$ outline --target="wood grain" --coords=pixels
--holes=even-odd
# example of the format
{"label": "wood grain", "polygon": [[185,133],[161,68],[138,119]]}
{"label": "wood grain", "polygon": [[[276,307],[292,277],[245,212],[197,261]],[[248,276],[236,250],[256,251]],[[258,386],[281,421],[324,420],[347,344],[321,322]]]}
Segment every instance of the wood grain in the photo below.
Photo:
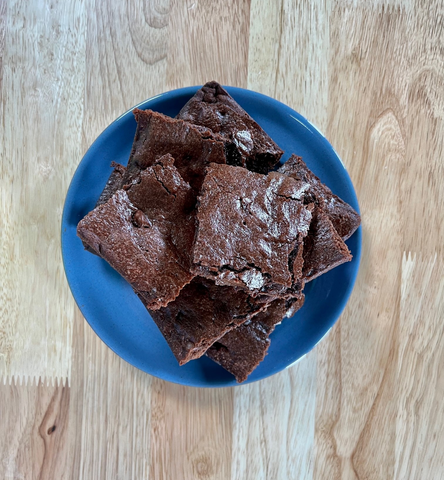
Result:
{"label": "wood grain", "polygon": [[[444,409],[442,405],[444,390],[444,381],[440,371],[444,361],[444,325],[442,321],[431,323],[430,318],[444,319],[444,265],[443,258],[436,255],[432,257],[425,257],[418,254],[414,255],[410,254],[403,256],[401,292],[401,312],[398,342],[397,371],[397,406],[395,450],[396,454],[394,478],[399,479],[431,478],[444,471],[444,431],[442,427],[444,419]],[[408,317],[408,322],[402,321]]]}
{"label": "wood grain", "polygon": [[248,59],[248,49],[250,5],[249,0],[227,0],[223,2],[214,2],[210,0],[172,0],[169,33],[169,42],[167,84],[169,88],[176,88],[188,85],[197,85],[216,79],[222,84],[242,87],[246,87]]}
{"label": "wood grain", "polygon": [[80,130],[83,114],[83,85],[85,74],[85,19],[83,2],[69,1],[62,6],[47,2],[27,4],[11,0],[8,4],[8,10],[2,70],[2,126],[0,133],[0,145],[2,156],[0,175],[2,198],[1,208],[0,277],[2,282],[0,308],[0,376],[55,377],[67,379],[70,369],[74,302],[65,281],[60,250],[60,220],[67,187],[74,171],[73,159],[79,159],[81,150]]}
{"label": "wood grain", "polygon": [[[444,470],[444,384],[439,370],[444,361],[444,225],[443,221],[444,31],[442,0],[373,0],[365,3],[354,0],[277,1],[137,0],[113,3],[103,0],[58,3],[0,0],[0,479],[266,479],[441,480]],[[341,319],[323,341],[301,362],[262,382],[232,389],[206,390],[173,385],[140,372],[116,356],[96,336],[76,308],[64,277],[59,245],[60,215],[69,181],[84,152],[100,132],[120,114],[146,98],[172,88],[200,84],[211,79],[260,91],[292,105],[325,132],[349,171],[359,197],[363,221],[363,255],[357,283]]]}
{"label": "wood grain", "polygon": [[[68,418],[70,388],[59,385],[48,386],[45,379],[38,379],[36,384],[25,386],[14,378],[10,385],[0,387],[0,404],[3,410],[0,424],[2,431],[0,446],[1,457],[0,466],[0,479],[55,478],[68,478],[66,459],[71,446],[69,441]],[[4,410],[7,405],[7,416]]]}
{"label": "wood grain", "polygon": [[[319,358],[327,372],[320,373],[335,382],[340,382],[338,386],[323,383],[318,390],[325,388],[324,398],[334,388],[339,396],[332,399],[333,404],[318,403],[318,426],[317,447],[323,455],[317,457],[316,471],[319,478],[338,475],[332,478],[361,478],[364,463],[356,465],[356,453],[359,449],[363,434],[371,424],[373,410],[386,380],[395,326],[399,316],[400,281],[402,253],[401,196],[400,181],[405,155],[405,147],[400,120],[399,99],[395,94],[399,89],[398,79],[388,69],[398,64],[395,60],[405,32],[402,11],[381,12],[371,18],[364,9],[337,8],[332,13],[332,25],[347,25],[347,31],[330,28],[331,62],[334,74],[329,79],[329,120],[328,135],[348,167],[359,196],[363,226],[363,257],[354,293],[343,315],[335,336],[331,340],[338,351],[335,356],[339,366],[325,358]],[[384,473],[390,479],[393,467],[393,443],[388,442],[381,455],[385,456]],[[387,74],[381,79],[380,72],[375,72],[373,66],[383,51],[387,62]],[[381,22],[384,26],[385,37],[382,43],[379,37]],[[339,97],[350,103],[337,104]],[[382,464],[372,461],[372,468]],[[323,352],[330,354],[328,346]],[[390,271],[390,282],[386,276]],[[389,231],[390,235],[380,234]]]}
{"label": "wood grain", "polygon": [[229,479],[231,474],[232,424],[233,413],[232,406],[232,389],[197,389],[175,385],[159,380],[154,380],[152,393],[151,414],[151,437],[152,441],[150,478],[162,480],[173,478],[192,478],[205,480],[222,479]]}
{"label": "wood grain", "polygon": [[272,377],[256,383],[235,389],[234,398],[232,478],[252,479],[256,480],[282,478],[288,479],[313,478],[314,415],[316,403],[316,354],[313,352],[294,366]]}
{"label": "wood grain", "polygon": [[[2,99],[2,81],[3,77],[2,70],[4,50],[5,43],[7,6],[6,0],[1,0],[0,3],[0,99]],[[0,110],[3,106],[3,101],[0,101]],[[3,115],[0,116],[3,117]]]}
{"label": "wood grain", "polygon": [[416,1],[417,16],[409,17],[408,27],[410,35],[407,63],[410,68],[407,85],[405,114],[406,122],[406,163],[402,178],[402,187],[410,201],[404,203],[403,225],[405,236],[405,251],[420,252],[431,258],[436,253],[442,256],[444,252],[444,223],[443,216],[439,208],[430,207],[431,203],[438,205],[444,205],[444,192],[441,181],[444,177],[444,166],[442,160],[444,153],[444,146],[442,140],[444,132],[444,81],[442,69],[444,34],[442,15],[443,4],[439,1],[428,4]]}
{"label": "wood grain", "polygon": [[164,91],[167,62],[169,7],[169,0],[158,0],[154,2],[145,2],[141,0],[114,3],[105,1],[88,0],[87,17],[87,33],[85,103],[85,113],[83,125],[83,146],[84,152],[99,134],[117,117],[140,102]]}
{"label": "wood grain", "polygon": [[251,38],[249,53],[248,86],[252,89],[276,98],[292,107],[305,116],[322,130],[326,130],[327,116],[329,40],[329,26],[330,2],[326,0],[306,0],[294,3],[290,0],[282,0],[266,4],[259,0],[253,0],[251,7],[252,12],[250,19]]}
{"label": "wood grain", "polygon": [[68,430],[71,435],[71,444],[75,449],[71,459],[72,478],[85,479],[94,478],[103,479],[139,479],[149,478],[150,426],[151,411],[150,406],[152,378],[128,364],[106,347],[85,322],[82,315],[76,315],[73,351],[73,366]]}

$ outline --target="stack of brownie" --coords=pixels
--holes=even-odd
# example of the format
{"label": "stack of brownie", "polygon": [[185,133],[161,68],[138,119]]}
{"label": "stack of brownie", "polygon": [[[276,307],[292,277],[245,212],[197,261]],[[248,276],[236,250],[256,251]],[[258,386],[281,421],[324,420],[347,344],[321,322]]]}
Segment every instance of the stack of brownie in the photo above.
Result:
{"label": "stack of brownie", "polygon": [[148,310],[181,366],[205,354],[234,375],[238,382],[243,382],[264,358],[270,343],[270,334],[284,317],[291,317],[304,303],[304,284],[352,258],[344,240],[350,237],[360,224],[360,218],[353,208],[331,192],[307,167],[301,158],[294,155],[275,172],[283,152],[261,128],[217,82],[209,82],[195,94],[174,119],[152,111],[134,110],[137,130],[127,167],[116,164],[94,210],[79,222],[77,232],[87,249],[108,261],[131,285]]}

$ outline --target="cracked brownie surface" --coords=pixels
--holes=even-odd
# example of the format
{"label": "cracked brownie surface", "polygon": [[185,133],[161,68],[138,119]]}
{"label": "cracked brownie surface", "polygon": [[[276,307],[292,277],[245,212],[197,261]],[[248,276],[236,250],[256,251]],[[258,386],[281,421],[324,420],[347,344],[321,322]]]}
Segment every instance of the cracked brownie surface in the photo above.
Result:
{"label": "cracked brownie surface", "polygon": [[151,315],[170,347],[180,365],[202,356],[213,343],[229,331],[250,319],[256,314],[266,308],[266,304],[259,304],[244,291],[230,287],[216,286],[214,282],[197,276],[192,282],[183,288],[179,296],[165,307],[155,311],[150,311]]}
{"label": "cracked brownie surface", "polygon": [[157,159],[166,154],[171,154],[175,161],[175,166],[184,180],[194,189],[198,192],[202,183],[206,166],[210,163],[226,163],[225,146],[222,137],[216,135],[208,129],[196,126],[182,120],[174,119],[160,113],[135,109],[134,113],[137,123],[137,128],[126,172],[122,184],[128,183],[143,170],[154,164]]}
{"label": "cracked brownie surface", "polygon": [[304,241],[303,262],[303,277],[308,282],[336,267],[346,262],[351,261],[352,256],[348,248],[334,227],[327,214],[319,208],[315,208],[312,220],[308,234]]}
{"label": "cracked brownie surface", "polygon": [[147,306],[152,309],[160,308],[176,298],[183,286],[190,282],[194,275],[190,273],[190,256],[194,234],[194,217],[191,212],[194,202],[194,193],[191,188],[180,176],[174,166],[174,159],[168,155],[160,159],[158,163],[145,170],[124,190],[119,190],[105,203],[97,207],[79,222],[77,230],[79,237],[99,255],[109,262],[139,293]]}
{"label": "cracked brownie surface", "polygon": [[95,206],[96,207],[107,202],[117,190],[121,189],[123,185],[123,180],[126,170],[124,166],[115,162],[111,162],[111,166],[113,169],[102,192],[99,197]]}
{"label": "cracked brownie surface", "polygon": [[356,230],[359,227],[361,220],[359,215],[352,207],[337,196],[325,185],[321,181],[307,166],[301,157],[293,154],[279,169],[278,171],[295,179],[310,184],[305,195],[305,203],[313,203],[320,208],[327,214],[336,230],[345,242]]}
{"label": "cracked brownie surface", "polygon": [[270,335],[274,330],[277,324],[281,322],[284,317],[291,317],[295,312],[301,308],[304,302],[304,296],[301,292],[300,297],[288,300],[275,300],[269,304],[266,310],[258,314],[240,326],[224,335],[207,350],[206,355],[234,375],[238,383],[245,381],[251,372],[261,363],[265,356],[270,344]]}
{"label": "cracked brownie surface", "polygon": [[276,172],[271,172],[266,176],[238,167],[212,164],[208,169],[199,199],[197,216],[198,224],[193,253],[194,273],[214,279],[216,284],[234,286],[244,288],[253,294],[277,295],[286,291],[294,282],[293,262],[295,257],[294,252],[308,232],[311,219],[311,212],[301,201],[308,185]]}
{"label": "cracked brownie surface", "polygon": [[[105,186],[98,199],[96,203],[95,208],[107,202],[114,194],[117,190],[122,188],[122,183],[126,168],[122,165],[112,161],[111,166],[113,169],[107,181]],[[83,245],[85,249],[91,253],[96,254],[96,252],[87,244],[82,240]]]}
{"label": "cracked brownie surface", "polygon": [[278,146],[268,135],[226,91],[219,83],[213,81],[205,84],[187,103],[176,117],[207,128],[224,137],[228,142],[229,158],[227,163],[237,166],[242,166],[252,171],[263,173],[269,172],[279,161],[283,152]]}

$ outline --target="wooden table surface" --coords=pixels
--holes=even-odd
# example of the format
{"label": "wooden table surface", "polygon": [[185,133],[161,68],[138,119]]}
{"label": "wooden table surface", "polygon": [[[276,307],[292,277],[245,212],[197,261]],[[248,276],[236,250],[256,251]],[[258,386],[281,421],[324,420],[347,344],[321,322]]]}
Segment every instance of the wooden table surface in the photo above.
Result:
{"label": "wooden table surface", "polygon": [[[0,479],[8,479],[309,479],[444,479],[444,374],[438,371],[444,364],[444,157],[444,2],[440,0],[250,0],[125,0],[90,0],[40,1],[0,0],[0,151],[1,155],[0,268]],[[285,102],[318,125],[343,159],[357,190],[363,218],[363,255],[359,276],[351,298],[341,318],[327,337],[305,359],[274,377],[250,385],[228,389],[194,389],[167,383],[136,370],[109,350],[92,331],[76,307],[65,278],[60,251],[60,216],[70,179],[89,145],[112,120],[140,101],[170,89],[211,81],[257,90]]]}

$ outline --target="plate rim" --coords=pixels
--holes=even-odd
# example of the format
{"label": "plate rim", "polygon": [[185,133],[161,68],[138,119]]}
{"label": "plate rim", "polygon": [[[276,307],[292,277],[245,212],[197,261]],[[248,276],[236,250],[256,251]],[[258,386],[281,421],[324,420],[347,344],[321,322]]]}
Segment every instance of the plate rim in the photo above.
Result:
{"label": "plate rim", "polygon": [[[356,236],[356,251],[353,257],[355,266],[350,277],[350,281],[343,295],[342,303],[333,322],[318,341],[300,356],[287,365],[257,378],[247,380],[240,384],[217,384],[190,382],[185,379],[176,379],[166,378],[147,371],[126,358],[119,353],[102,338],[97,331],[94,324],[87,318],[82,307],[76,297],[68,273],[69,269],[66,264],[64,241],[64,237],[66,233],[67,199],[77,173],[81,167],[83,161],[101,138],[106,136],[107,132],[132,113],[135,108],[147,109],[150,103],[163,97],[172,96],[182,96],[186,95],[193,96],[203,85],[194,85],[171,90],[155,95],[138,103],[120,115],[108,125],[94,140],[85,152],[74,171],[66,191],[61,220],[60,238],[62,259],[65,276],[73,298],[84,319],[102,342],[115,354],[135,368],[156,378],[176,384],[198,388],[231,388],[235,386],[245,386],[268,378],[291,367],[306,357],[331,331],[333,327],[340,319],[354,289],[360,268],[362,253],[362,225],[359,226],[353,236]],[[231,86],[223,86],[231,96],[236,97],[236,92],[242,95],[261,97],[272,103],[276,103],[295,120],[306,128],[309,126],[313,128],[315,134],[320,136],[339,161],[342,167],[346,182],[350,188],[349,192],[355,203],[354,207],[360,215],[360,208],[357,195],[351,178],[340,156],[323,133],[309,120],[291,107],[276,99],[265,94],[248,89]]]}

